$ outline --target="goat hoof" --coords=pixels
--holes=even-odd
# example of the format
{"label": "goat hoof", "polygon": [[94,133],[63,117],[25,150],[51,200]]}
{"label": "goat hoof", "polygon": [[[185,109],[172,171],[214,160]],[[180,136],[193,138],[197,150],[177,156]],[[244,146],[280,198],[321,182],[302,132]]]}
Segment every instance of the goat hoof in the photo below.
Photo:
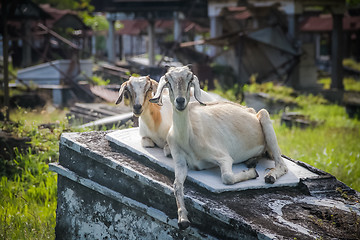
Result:
{"label": "goat hoof", "polygon": [[148,137],[144,137],[141,139],[141,143],[142,147],[147,148],[153,148],[155,147],[155,143],[149,138]]}
{"label": "goat hoof", "polygon": [[257,171],[255,170],[256,177],[255,175],[254,179],[256,179],[258,176],[259,178],[259,175]]}
{"label": "goat hoof", "polygon": [[272,184],[275,183],[276,180],[274,176],[270,175],[266,175],[268,176],[265,176],[265,182],[268,183]]}
{"label": "goat hoof", "polygon": [[183,230],[189,227],[190,226],[190,222],[188,220],[185,220],[178,222],[178,225],[181,231],[182,230]]}

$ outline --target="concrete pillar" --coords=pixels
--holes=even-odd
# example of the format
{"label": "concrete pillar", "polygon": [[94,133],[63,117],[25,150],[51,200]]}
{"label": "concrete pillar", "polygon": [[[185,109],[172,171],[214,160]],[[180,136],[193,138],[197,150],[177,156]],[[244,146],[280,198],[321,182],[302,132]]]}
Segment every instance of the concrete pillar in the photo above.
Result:
{"label": "concrete pillar", "polygon": [[155,21],[151,20],[149,20],[148,31],[148,53],[149,65],[151,66],[155,65],[155,50],[154,52],[155,44]]}
{"label": "concrete pillar", "polygon": [[[212,16],[211,18],[210,16],[210,37],[213,38],[217,37],[222,35],[222,23],[221,18],[216,16]],[[211,46],[210,56],[214,56],[218,54],[220,50],[219,47]]]}
{"label": "concrete pillar", "polygon": [[[296,41],[298,41],[298,32],[299,34],[298,27],[298,14],[292,13],[294,14],[288,14],[287,19],[288,17],[288,34],[290,38],[291,39],[295,42]],[[296,89],[300,89],[301,88],[300,77],[300,64],[297,64],[294,68],[291,73],[291,86]]]}
{"label": "concrete pillar", "polygon": [[179,15],[181,13],[177,12],[174,12],[174,41],[177,42],[181,42],[181,23]]}
{"label": "concrete pillar", "polygon": [[123,42],[123,35],[119,35],[118,41],[119,45],[119,59],[121,60],[125,59],[124,55]]}
{"label": "concrete pillar", "polygon": [[91,53],[94,57],[96,54],[96,35],[94,32],[93,35],[91,37]]}
{"label": "concrete pillar", "polygon": [[342,64],[343,58],[343,48],[344,50],[343,41],[343,26],[342,24],[343,14],[334,14],[332,15],[333,19],[332,42],[331,51],[332,49],[331,56],[331,80],[332,78],[331,87],[333,89],[337,89],[342,90],[344,89],[343,82],[343,68]]}
{"label": "concrete pillar", "polygon": [[296,40],[298,36],[298,14],[290,14],[287,16],[288,20],[288,35],[294,40]]}
{"label": "concrete pillar", "polygon": [[315,54],[316,60],[320,59],[321,53],[321,37],[320,33],[316,33],[315,36],[315,46],[316,56]]}
{"label": "concrete pillar", "polygon": [[111,63],[115,63],[116,59],[115,58],[115,49],[116,51],[115,42],[115,21],[111,19],[108,19],[109,23],[108,38],[107,46],[108,56],[108,61]]}
{"label": "concrete pillar", "polygon": [[3,24],[2,35],[3,65],[3,81],[4,97],[5,121],[9,121],[10,119],[10,112],[9,91],[9,84],[8,57],[8,45],[7,14],[7,10],[6,12],[7,6],[7,2],[5,1],[1,1],[2,6],[0,19],[1,18]]}

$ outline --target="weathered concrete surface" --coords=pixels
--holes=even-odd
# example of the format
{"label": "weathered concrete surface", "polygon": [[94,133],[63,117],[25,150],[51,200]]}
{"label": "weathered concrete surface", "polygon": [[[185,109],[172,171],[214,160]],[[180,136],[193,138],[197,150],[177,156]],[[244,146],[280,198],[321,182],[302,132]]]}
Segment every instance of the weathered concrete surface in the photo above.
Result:
{"label": "weathered concrete surface", "polygon": [[213,193],[203,189],[188,181],[185,184],[185,200],[192,224],[190,228],[184,231],[179,231],[176,221],[176,205],[172,190],[173,175],[167,169],[156,166],[142,157],[136,158],[123,149],[114,149],[105,138],[106,132],[90,132],[86,133],[63,133],[60,144],[60,157],[59,164],[51,165],[51,169],[59,173],[58,184],[58,201],[56,235],[57,239],[199,239],[203,238],[234,239],[359,239],[360,235],[359,225],[360,219],[359,194],[340,182],[334,177],[300,162],[294,161],[317,173],[319,177],[312,179],[300,179],[299,186],[251,190],[237,192]]}

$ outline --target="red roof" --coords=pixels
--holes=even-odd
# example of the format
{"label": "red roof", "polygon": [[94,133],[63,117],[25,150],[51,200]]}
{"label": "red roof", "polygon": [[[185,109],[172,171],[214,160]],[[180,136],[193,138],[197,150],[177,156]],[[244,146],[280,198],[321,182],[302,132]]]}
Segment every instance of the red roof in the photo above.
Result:
{"label": "red roof", "polygon": [[[331,15],[319,15],[321,16],[314,17],[310,17],[302,23],[301,30],[302,31],[323,32],[332,31],[333,27],[333,20]],[[358,16],[344,16],[343,21],[343,30],[346,31],[352,31],[359,30],[360,28],[360,17]]]}

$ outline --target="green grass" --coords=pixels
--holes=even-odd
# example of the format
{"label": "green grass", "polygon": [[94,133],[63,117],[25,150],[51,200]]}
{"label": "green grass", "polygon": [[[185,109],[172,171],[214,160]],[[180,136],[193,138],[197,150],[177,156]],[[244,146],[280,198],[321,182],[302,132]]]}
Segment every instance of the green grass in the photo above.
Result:
{"label": "green grass", "polygon": [[[55,239],[55,227],[57,187],[57,175],[48,169],[48,163],[57,161],[59,156],[58,143],[59,137],[61,133],[65,128],[66,125],[55,119],[65,119],[65,112],[51,109],[50,112],[45,110],[35,110],[31,111],[23,109],[19,109],[11,112],[11,118],[16,124],[0,124],[2,130],[11,132],[19,137],[30,137],[32,147],[25,152],[20,152],[15,148],[15,159],[0,159],[1,164],[7,163],[2,168],[11,168],[10,174],[6,175],[2,171],[0,177],[0,239]],[[59,123],[58,127],[52,130],[48,129],[39,129],[38,125],[42,123],[55,122]]]}
{"label": "green grass", "polygon": [[[88,131],[93,129],[69,128],[66,116],[66,110],[57,110],[51,107],[32,110],[19,108],[9,114],[13,123],[6,123],[0,122],[0,128],[4,131],[9,132],[18,137],[29,137],[31,140],[31,147],[23,153],[16,149],[14,159],[0,159],[0,239],[55,239],[56,212],[57,200],[57,177],[56,173],[49,171],[48,163],[58,161],[59,157],[59,139],[62,132],[67,131]],[[39,128],[39,124],[54,123],[57,125],[53,129],[45,128]],[[124,127],[130,127],[129,122]],[[100,130],[108,130],[104,128]]]}
{"label": "green grass", "polygon": [[[355,91],[359,92],[360,90],[360,80],[356,80],[356,79],[349,77],[347,77],[343,79],[344,89],[347,91]],[[331,78],[329,77],[325,77],[327,78],[322,78],[318,80],[318,83],[322,85],[324,89],[330,89],[331,82]]]}
{"label": "green grass", "polygon": [[294,127],[290,129],[284,125],[280,126],[280,115],[273,116],[274,121],[274,126],[282,153],[294,159],[308,163],[333,175],[338,179],[358,191],[360,191],[360,165],[358,164],[360,160],[360,121],[348,118],[343,107],[335,105],[310,105],[303,109],[297,109],[302,113],[308,115],[313,119],[324,123],[314,128],[301,129]]}

